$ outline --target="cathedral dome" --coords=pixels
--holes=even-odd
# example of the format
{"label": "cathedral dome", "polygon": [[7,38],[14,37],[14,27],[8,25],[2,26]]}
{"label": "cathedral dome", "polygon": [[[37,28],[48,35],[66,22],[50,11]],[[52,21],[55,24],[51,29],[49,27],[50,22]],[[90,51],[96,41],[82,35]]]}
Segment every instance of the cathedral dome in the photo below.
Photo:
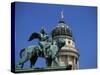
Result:
{"label": "cathedral dome", "polygon": [[64,21],[63,17],[63,13],[61,13],[61,19],[58,24],[52,31],[52,36],[53,38],[57,36],[67,36],[72,37],[72,32],[68,26]]}
{"label": "cathedral dome", "polygon": [[58,26],[55,27],[52,32],[52,37],[59,36],[68,36],[72,37],[72,33],[68,26],[62,21],[63,22],[60,21],[58,25]]}

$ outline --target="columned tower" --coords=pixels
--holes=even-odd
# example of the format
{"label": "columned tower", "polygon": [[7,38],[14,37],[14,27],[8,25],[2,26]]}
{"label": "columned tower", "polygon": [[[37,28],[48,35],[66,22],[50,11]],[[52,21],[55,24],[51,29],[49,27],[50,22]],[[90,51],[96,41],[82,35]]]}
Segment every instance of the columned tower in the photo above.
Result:
{"label": "columned tower", "polygon": [[61,11],[61,17],[60,21],[59,21],[57,26],[53,29],[52,34],[53,43],[55,43],[56,39],[59,38],[64,38],[66,42],[65,46],[63,47],[62,48],[59,52],[58,57],[58,61],[59,59],[60,66],[67,66],[71,65],[72,67],[72,69],[78,69],[79,67],[79,53],[77,47],[76,49],[75,41],[73,37],[72,32],[68,25],[65,23],[64,18],[63,11]]}

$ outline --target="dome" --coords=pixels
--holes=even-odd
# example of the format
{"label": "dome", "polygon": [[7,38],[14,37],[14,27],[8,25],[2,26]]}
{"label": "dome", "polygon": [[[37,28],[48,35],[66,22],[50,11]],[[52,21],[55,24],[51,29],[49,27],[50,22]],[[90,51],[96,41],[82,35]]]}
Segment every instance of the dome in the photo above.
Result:
{"label": "dome", "polygon": [[67,37],[72,38],[72,32],[70,28],[68,26],[64,21],[64,19],[63,10],[61,13],[61,19],[58,23],[58,24],[52,31],[52,38],[56,37],[57,36],[69,36]]}
{"label": "dome", "polygon": [[64,21],[59,21],[58,26],[55,27],[52,32],[52,37],[61,36],[67,36],[72,37],[72,32],[68,26],[69,25],[66,25]]}

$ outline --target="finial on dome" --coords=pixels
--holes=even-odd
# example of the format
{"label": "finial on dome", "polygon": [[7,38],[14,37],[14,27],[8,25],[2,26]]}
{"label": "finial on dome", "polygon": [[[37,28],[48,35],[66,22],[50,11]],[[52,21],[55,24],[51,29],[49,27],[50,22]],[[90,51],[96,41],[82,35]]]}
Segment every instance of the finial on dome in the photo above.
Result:
{"label": "finial on dome", "polygon": [[61,19],[60,19],[59,23],[64,23],[64,18],[63,9],[60,13],[60,15]]}
{"label": "finial on dome", "polygon": [[64,19],[63,9],[61,12],[61,19]]}

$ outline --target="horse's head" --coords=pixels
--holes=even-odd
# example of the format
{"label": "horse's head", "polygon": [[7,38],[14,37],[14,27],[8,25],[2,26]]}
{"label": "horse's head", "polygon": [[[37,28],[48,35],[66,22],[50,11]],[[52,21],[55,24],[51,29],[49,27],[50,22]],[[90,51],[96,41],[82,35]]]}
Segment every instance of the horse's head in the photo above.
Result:
{"label": "horse's head", "polygon": [[65,44],[65,40],[62,38],[58,38],[56,41],[57,46],[60,48],[62,48]]}

